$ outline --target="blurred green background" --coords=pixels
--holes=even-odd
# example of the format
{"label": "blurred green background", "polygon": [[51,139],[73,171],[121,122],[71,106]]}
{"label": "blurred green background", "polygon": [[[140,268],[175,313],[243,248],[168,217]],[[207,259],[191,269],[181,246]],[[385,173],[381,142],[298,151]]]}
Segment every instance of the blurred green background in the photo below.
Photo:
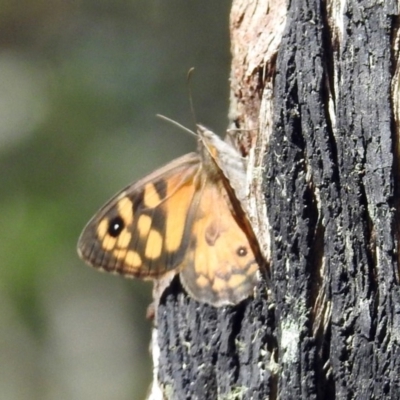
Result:
{"label": "blurred green background", "polygon": [[193,129],[187,91],[186,74],[190,67],[197,68],[191,85],[198,120],[215,131],[223,132],[227,125],[229,54],[229,1],[193,0],[80,0],[74,1],[56,0],[18,1],[2,0],[0,4],[0,169],[0,399],[115,400],[144,399],[151,379],[151,363],[148,351],[151,324],[144,316],[151,297],[151,284],[98,273],[85,265],[76,255],[76,243],[82,228],[98,208],[119,189],[172,159],[196,148],[195,140],[175,127],[157,119],[154,114],[162,113]]}

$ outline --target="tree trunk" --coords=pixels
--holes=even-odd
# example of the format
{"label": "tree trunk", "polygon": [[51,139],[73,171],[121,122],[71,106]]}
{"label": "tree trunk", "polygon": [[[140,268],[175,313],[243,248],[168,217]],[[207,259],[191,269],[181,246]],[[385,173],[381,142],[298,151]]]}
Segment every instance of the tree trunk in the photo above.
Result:
{"label": "tree trunk", "polygon": [[256,146],[250,151],[251,199],[251,219],[262,250],[269,263],[268,278],[260,283],[255,296],[234,307],[214,308],[189,299],[175,279],[158,306],[153,342],[153,357],[157,365],[155,385],[167,399],[385,399],[400,398],[400,306],[397,243],[399,143],[398,136],[400,113],[399,101],[400,71],[398,59],[399,35],[398,4],[393,1],[293,1],[288,3],[278,0],[253,2],[234,0],[231,15],[232,60],[230,121],[232,126],[251,132],[257,128]]}

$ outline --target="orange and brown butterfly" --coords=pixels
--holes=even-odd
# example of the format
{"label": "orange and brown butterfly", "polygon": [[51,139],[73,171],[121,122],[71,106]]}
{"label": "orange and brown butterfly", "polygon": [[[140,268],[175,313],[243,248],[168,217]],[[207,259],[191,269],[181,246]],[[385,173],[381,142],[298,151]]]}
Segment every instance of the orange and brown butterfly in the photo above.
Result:
{"label": "orange and brown butterfly", "polygon": [[81,258],[94,267],[126,276],[157,280],[171,271],[178,273],[184,288],[195,299],[217,307],[238,303],[252,294],[258,278],[258,261],[257,244],[243,208],[246,175],[244,161],[238,151],[207,129],[198,125],[198,151],[182,156],[121,191],[101,208],[89,222],[81,234],[78,244],[78,252]]}

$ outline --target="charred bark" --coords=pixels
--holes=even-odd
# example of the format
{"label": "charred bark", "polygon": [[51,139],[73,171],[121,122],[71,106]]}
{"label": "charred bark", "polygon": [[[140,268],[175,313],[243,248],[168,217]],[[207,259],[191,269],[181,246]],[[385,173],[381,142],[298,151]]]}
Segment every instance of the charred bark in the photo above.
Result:
{"label": "charred bark", "polygon": [[164,293],[156,315],[159,354],[158,381],[167,399],[300,399],[400,398],[400,304],[398,254],[398,133],[399,127],[398,4],[393,1],[349,1],[345,3],[300,0],[286,4],[279,1],[253,3],[235,0],[231,12],[232,61],[230,126],[250,131],[257,128],[256,148],[251,151],[252,205],[251,217],[264,254],[270,264],[267,280],[260,282],[256,296],[235,307],[215,308],[197,303],[186,296],[176,280]]}

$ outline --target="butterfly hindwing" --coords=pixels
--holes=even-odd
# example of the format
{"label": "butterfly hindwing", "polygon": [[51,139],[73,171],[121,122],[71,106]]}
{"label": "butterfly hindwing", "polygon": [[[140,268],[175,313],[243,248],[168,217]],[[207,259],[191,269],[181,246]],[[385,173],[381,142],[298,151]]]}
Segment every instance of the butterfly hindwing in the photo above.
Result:
{"label": "butterfly hindwing", "polygon": [[180,275],[183,286],[197,300],[219,306],[230,304],[235,304],[252,294],[257,278],[258,264],[251,245],[239,221],[235,216],[234,211],[231,207],[229,195],[223,186],[209,183],[204,186],[198,206],[191,233],[191,242]]}

